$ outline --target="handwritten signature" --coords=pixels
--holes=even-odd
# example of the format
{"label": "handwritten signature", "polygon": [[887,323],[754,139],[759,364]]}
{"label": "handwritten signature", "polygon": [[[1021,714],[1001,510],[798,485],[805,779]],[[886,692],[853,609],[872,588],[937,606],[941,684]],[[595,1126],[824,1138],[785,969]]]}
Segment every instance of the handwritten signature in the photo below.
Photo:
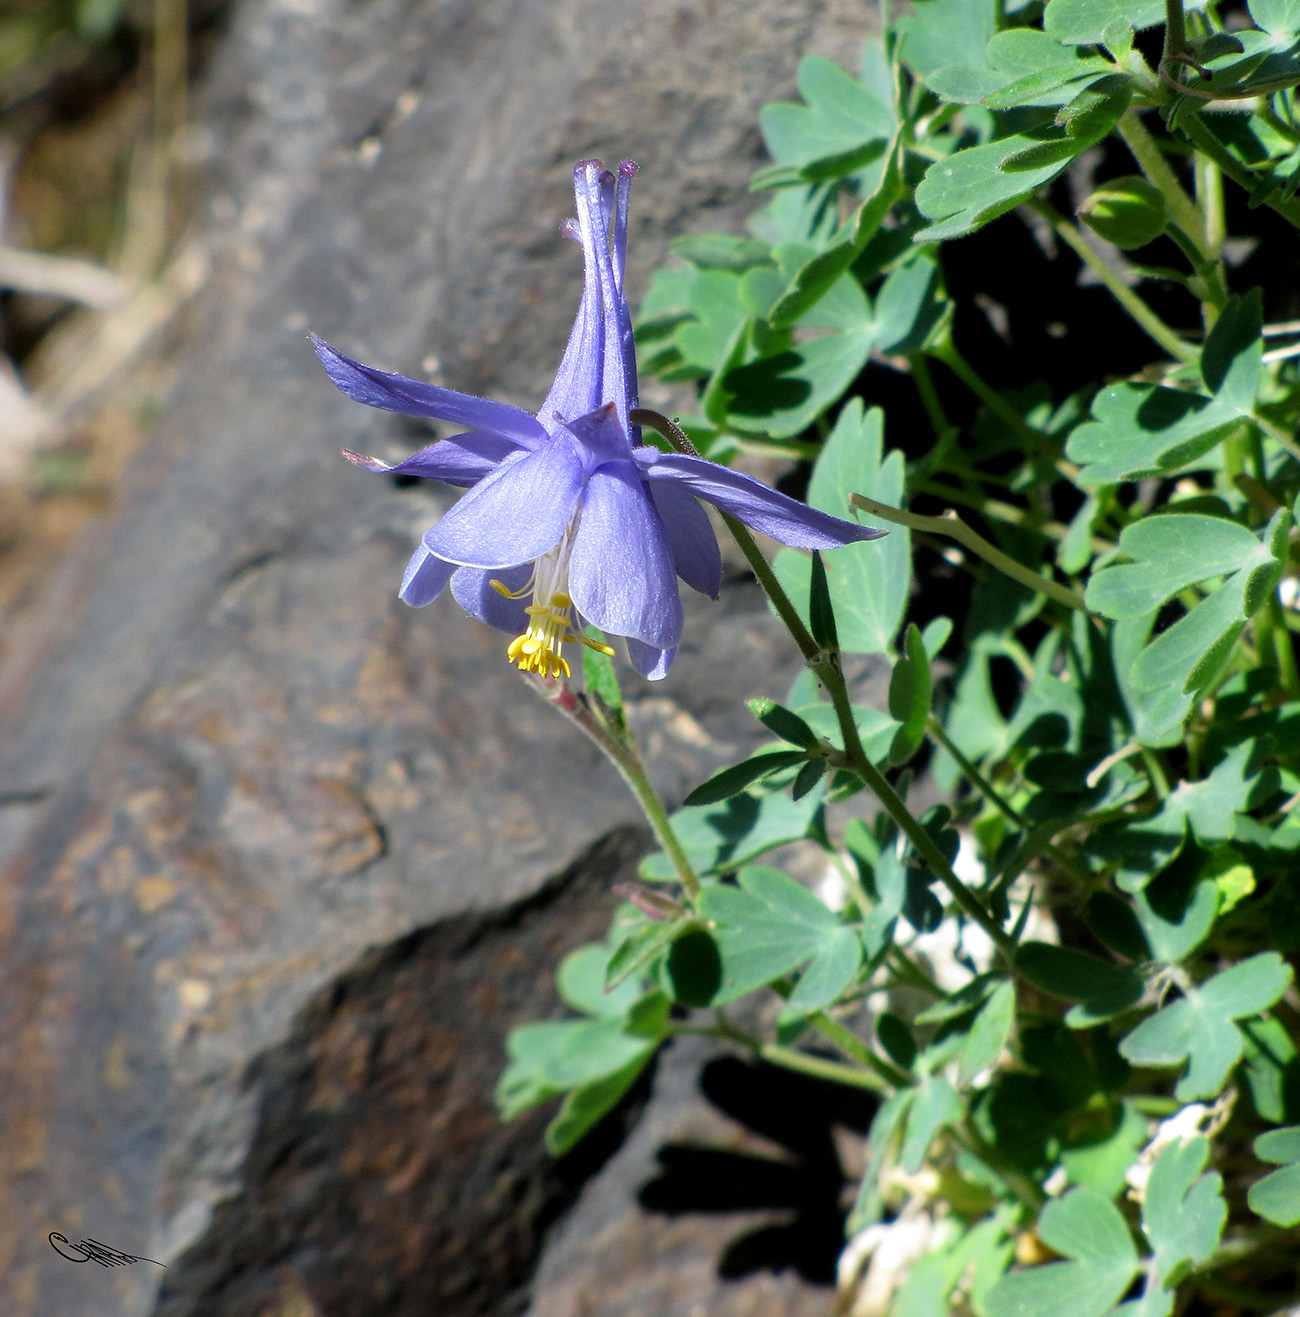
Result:
{"label": "handwritten signature", "polygon": [[[102,1266],[109,1267],[130,1265],[138,1261],[145,1261],[165,1268],[165,1264],[119,1251],[92,1239],[82,1239],[79,1244],[70,1244],[66,1237],[58,1232],[51,1232],[48,1238],[54,1250],[67,1259],[79,1263],[93,1261]],[[64,1251],[59,1245],[64,1245],[83,1255],[78,1257]]]}

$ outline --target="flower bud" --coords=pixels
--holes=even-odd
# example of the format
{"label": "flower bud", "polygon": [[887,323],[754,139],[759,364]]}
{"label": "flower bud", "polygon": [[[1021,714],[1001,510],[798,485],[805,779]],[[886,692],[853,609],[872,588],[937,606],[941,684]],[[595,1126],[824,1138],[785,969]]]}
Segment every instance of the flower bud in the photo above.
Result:
{"label": "flower bud", "polygon": [[1141,247],[1163,233],[1167,218],[1165,201],[1159,189],[1142,176],[1128,175],[1106,182],[1091,194],[1078,209],[1077,213],[1099,236],[1123,249]]}

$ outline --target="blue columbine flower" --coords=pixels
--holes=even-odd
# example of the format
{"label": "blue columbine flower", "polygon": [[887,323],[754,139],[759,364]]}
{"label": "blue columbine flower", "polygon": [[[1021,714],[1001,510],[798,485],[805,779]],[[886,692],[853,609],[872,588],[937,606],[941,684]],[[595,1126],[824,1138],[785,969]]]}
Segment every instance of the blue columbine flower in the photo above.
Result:
{"label": "blue columbine flower", "polygon": [[701,499],[789,546],[825,550],[885,533],[820,513],[748,477],[708,461],[643,445],[628,415],[638,407],[632,325],[623,288],[630,183],[637,166],[624,160],[616,176],[591,159],[575,167],[576,216],[562,230],[582,245],[585,267],[584,293],[557,376],[537,416],[513,407],[365,367],[312,337],[330,379],[348,396],[372,407],[464,425],[468,432],[434,443],[396,466],[348,452],[345,456],[371,470],[434,478],[470,489],[425,535],[408,566],[398,595],[411,606],[428,605],[448,584],[462,608],[488,625],[516,634],[507,654],[521,669],[552,678],[571,673],[560,647],[581,639],[585,622],[626,640],[630,662],[644,678],[664,677],[677,651],[683,617],[676,579],[716,599],[721,583],[721,555]]}

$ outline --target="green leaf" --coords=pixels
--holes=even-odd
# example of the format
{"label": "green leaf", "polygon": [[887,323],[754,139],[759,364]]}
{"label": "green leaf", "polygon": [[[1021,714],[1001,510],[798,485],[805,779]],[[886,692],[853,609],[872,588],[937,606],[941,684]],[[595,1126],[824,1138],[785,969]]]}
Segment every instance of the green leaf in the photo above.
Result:
{"label": "green leaf", "polygon": [[[805,105],[777,102],[766,104],[759,113],[759,126],[770,154],[777,162],[805,171],[820,162],[836,160],[847,174],[883,154],[883,144],[891,140],[896,125],[891,107],[837,65],[819,56],[811,55],[803,58],[798,70],[798,86]],[[863,149],[878,145],[874,158]],[[804,177],[820,177],[815,170]]]}
{"label": "green leaf", "polygon": [[1297,1047],[1285,1026],[1274,1016],[1243,1023],[1245,1073],[1255,1111],[1265,1121],[1280,1124],[1300,1110],[1296,1083],[1300,1078],[1300,1064],[1297,1060]]}
{"label": "green leaf", "polygon": [[1260,766],[1261,746],[1251,739],[1233,747],[1205,779],[1195,782],[1182,781],[1166,800],[1165,809],[1171,812],[1181,810],[1189,822],[1197,840],[1205,844],[1229,840],[1235,834],[1237,818],[1275,790],[1277,785],[1276,768]]}
{"label": "green leaf", "polygon": [[802,1014],[820,1010],[836,1001],[855,979],[862,962],[862,943],[856,932],[849,927],[841,926],[823,942],[799,979],[786,1003],[786,1011]]}
{"label": "green leaf", "polygon": [[607,991],[611,991],[648,966],[671,946],[679,935],[695,923],[688,917],[657,922],[646,921],[616,944],[605,969],[605,986]]}
{"label": "green leaf", "polygon": [[814,640],[823,650],[839,651],[838,629],[835,622],[833,602],[830,595],[824,561],[819,551],[814,550],[811,555],[810,567],[809,608],[810,630]]}
{"label": "green leaf", "polygon": [[995,1063],[1009,1037],[1014,1022],[1016,997],[1014,985],[1010,980],[999,983],[978,1013],[962,1048],[959,1065],[958,1084],[963,1088],[968,1086],[979,1073]]}
{"label": "green leaf", "polygon": [[[682,808],[669,817],[675,832],[696,873],[702,876],[737,868],[773,848],[805,837],[821,804],[817,791],[796,802],[780,792],[759,796],[745,792],[719,804]],[[674,881],[678,874],[665,853],[657,852],[641,862],[640,875],[648,881]]]}
{"label": "green leaf", "polygon": [[1143,1228],[1152,1246],[1157,1280],[1166,1287],[1180,1279],[1190,1264],[1207,1260],[1217,1247],[1228,1212],[1222,1194],[1222,1178],[1216,1173],[1202,1174],[1209,1155],[1209,1140],[1199,1135],[1184,1142],[1174,1141],[1166,1145],[1153,1164],[1146,1188],[1143,1209]]}
{"label": "green leaf", "polygon": [[1300,36],[1300,0],[1249,0],[1248,5],[1251,17],[1256,26],[1267,32],[1281,43],[1290,43]]}
{"label": "green leaf", "polygon": [[[908,530],[892,526],[887,539],[834,549],[824,559],[841,649],[847,653],[888,653],[906,607],[910,583],[910,550]],[[855,492],[895,507],[901,506],[905,465],[900,452],[883,453],[883,413],[875,407],[864,414],[861,399],[854,398],[844,408],[815,466],[808,492],[808,503],[818,510],[851,520],[857,519],[847,497]],[[778,552],[772,567],[790,598],[798,603],[809,598],[811,567],[809,557],[789,549]]]}
{"label": "green leaf", "polygon": [[903,764],[914,755],[924,739],[931,702],[931,683],[929,661],[919,628],[913,622],[907,629],[903,654],[894,665],[889,688],[888,705],[891,716],[902,724],[895,735],[890,752],[890,763],[895,766]]}
{"label": "green leaf", "polygon": [[1134,1065],[1162,1067],[1189,1065],[1174,1091],[1180,1103],[1215,1096],[1242,1055],[1242,1033],[1233,1021],[1257,1014],[1275,1003],[1291,982],[1292,972],[1276,952],[1264,952],[1233,965],[1199,986],[1190,987],[1183,997],[1142,1022],[1120,1044],[1121,1054]]}
{"label": "green leaf", "polygon": [[938,242],[968,233],[1018,205],[1038,187],[1060,173],[1067,161],[1058,159],[1024,171],[1003,172],[1003,165],[1018,153],[1041,145],[1041,138],[1018,134],[961,150],[930,165],[915,193],[915,203],[923,215],[934,223],[913,236],[917,242]]}
{"label": "green leaf", "polygon": [[876,1019],[876,1032],[879,1043],[888,1056],[903,1070],[910,1071],[916,1060],[918,1049],[912,1030],[901,1018],[889,1012],[884,1012]]}
{"label": "green leaf", "polygon": [[1139,1259],[1123,1217],[1109,1200],[1090,1188],[1080,1187],[1045,1205],[1039,1218],[1038,1231],[1044,1242],[1066,1260],[1007,1273],[990,1289],[985,1302],[986,1312],[1002,1317],[1103,1317],[1122,1296],[1139,1270]]}
{"label": "green leaf", "polygon": [[1088,487],[1169,474],[1190,467],[1238,427],[1241,417],[1227,399],[1208,399],[1200,395],[1162,386],[1121,383],[1101,390],[1092,403],[1092,419],[1075,428],[1066,443],[1066,455],[1081,467],[1079,484]]}
{"label": "green leaf", "polygon": [[[828,953],[829,963],[818,971],[824,982],[829,970],[842,969],[847,960],[839,934],[846,930],[837,917],[814,894],[778,870],[751,865],[739,871],[737,887],[715,883],[702,890],[698,906],[701,917],[710,921],[721,962],[721,981],[711,1004],[722,1005],[797,969],[821,953],[828,943],[838,939],[841,944]],[[814,996],[819,983],[807,995]]]}
{"label": "green leaf", "polygon": [[1060,1161],[1071,1184],[1088,1186],[1112,1200],[1127,1187],[1126,1174],[1149,1137],[1149,1122],[1131,1101],[1122,1103],[1118,1121],[1109,1135],[1098,1142],[1084,1144],[1063,1150]]}
{"label": "green leaf", "polygon": [[1215,883],[1206,879],[1195,886],[1188,901],[1178,910],[1159,912],[1152,907],[1152,898],[1160,882],[1153,883],[1135,897],[1136,915],[1154,960],[1171,965],[1179,963],[1202,943],[1212,928],[1218,912],[1218,893]]}
{"label": "green leaf", "polygon": [[644,1055],[634,1058],[620,1070],[579,1086],[568,1094],[559,1112],[545,1130],[545,1145],[553,1156],[561,1156],[575,1146],[594,1125],[617,1104],[635,1081],[654,1053],[651,1048]]}
{"label": "green leaf", "polygon": [[1233,521],[1196,514],[1175,512],[1147,517],[1126,527],[1119,537],[1118,549],[1133,562],[1103,568],[1090,578],[1085,597],[1089,608],[1115,620],[1134,619],[1154,611],[1180,591],[1209,577],[1229,575],[1256,558],[1261,545],[1255,533]]}
{"label": "green leaf", "polygon": [[1254,288],[1245,296],[1231,298],[1210,331],[1202,351],[1201,370],[1204,383],[1216,400],[1228,406],[1241,416],[1250,416],[1254,409],[1262,363],[1262,297],[1260,288]]}
{"label": "green leaf", "polygon": [[805,760],[806,756],[802,751],[786,751],[776,750],[757,755],[721,771],[693,790],[685,799],[687,807],[713,804],[739,794],[756,781],[770,774]]}
{"label": "green leaf", "polygon": [[894,28],[898,38],[900,60],[924,79],[934,70],[964,62],[972,52],[985,49],[997,26],[997,6],[994,0],[922,0],[895,21]]}
{"label": "green leaf", "polygon": [[1027,941],[1019,948],[1016,965],[1032,983],[1054,996],[1081,1003],[1083,1009],[1072,1011],[1066,1020],[1072,1027],[1083,1027],[1111,1017],[1135,1006],[1141,998],[1144,987],[1142,977],[1131,969],[1114,965],[1083,952],[1042,942]]}
{"label": "green leaf", "polygon": [[920,1169],[936,1136],[943,1127],[959,1123],[963,1115],[962,1103],[951,1083],[941,1075],[929,1075],[915,1090],[900,1151],[900,1165],[907,1174],[916,1174]]}
{"label": "green leaf", "polygon": [[[789,344],[728,368],[721,383],[729,397],[724,420],[739,432],[753,432],[771,439],[791,438],[802,433],[849,388],[866,364],[875,343],[875,327],[865,293],[850,274],[841,278],[842,302],[855,304],[858,321],[837,333]],[[836,298],[832,289],[809,314],[813,316],[830,308],[843,312],[846,306],[835,307]]]}
{"label": "green leaf", "polygon": [[775,701],[764,698],[755,698],[747,701],[747,706],[754,715],[767,729],[780,738],[807,750],[818,749],[819,738],[803,719]]}
{"label": "green leaf", "polygon": [[1149,638],[1156,616],[1154,612],[1144,617],[1117,623],[1111,630],[1112,664],[1135,740],[1140,744],[1151,747],[1166,747],[1181,743],[1183,726],[1195,697],[1194,692],[1185,692],[1177,687],[1138,692],[1133,687],[1131,673],[1134,663]]}
{"label": "green leaf", "polygon": [[1079,78],[1111,72],[1111,64],[1095,56],[1081,58],[1076,50],[1065,48],[1042,32],[1031,28],[1015,28],[996,32],[987,45],[984,65],[961,64],[937,69],[927,79],[928,84],[943,100],[967,103],[983,102],[991,108],[1025,105],[1060,105],[1074,94],[1061,90]]}
{"label": "green leaf", "polygon": [[1300,1126],[1291,1126],[1272,1130],[1258,1137],[1253,1145],[1256,1156],[1262,1161],[1282,1165],[1283,1169],[1271,1173],[1252,1184],[1248,1192],[1248,1202],[1252,1211],[1277,1225],[1288,1228],[1300,1223]]}
{"label": "green leaf", "polygon": [[1133,961],[1144,961],[1151,955],[1143,928],[1133,905],[1103,888],[1093,893],[1086,905],[1084,915],[1087,926],[1103,945]]}
{"label": "green leaf", "polygon": [[1121,20],[1138,31],[1163,22],[1165,15],[1164,0],[1052,0],[1045,13],[1044,30],[1052,38],[1064,44],[1077,45],[1100,43],[1108,28]]}
{"label": "green leaf", "polygon": [[598,1019],[621,1019],[642,994],[641,985],[634,981],[626,981],[612,990],[606,989],[606,978],[611,952],[601,944],[589,944],[575,950],[563,959],[557,971],[557,988],[562,999],[575,1010]]}
{"label": "green leaf", "polygon": [[881,353],[906,355],[920,351],[928,345],[935,332],[946,320],[950,305],[944,293],[937,259],[931,252],[923,250],[891,272],[877,292],[875,302],[876,346]]}
{"label": "green leaf", "polygon": [[768,244],[719,232],[685,235],[671,242],[671,251],[700,269],[716,269],[743,273],[753,268],[771,264],[771,254]]}
{"label": "green leaf", "polygon": [[1134,689],[1142,693],[1176,685],[1182,691],[1194,690],[1211,678],[1226,657],[1249,617],[1261,606],[1280,580],[1286,555],[1286,540],[1291,516],[1285,508],[1276,511],[1254,553],[1222,585],[1148,645],[1133,664],[1130,678]]}

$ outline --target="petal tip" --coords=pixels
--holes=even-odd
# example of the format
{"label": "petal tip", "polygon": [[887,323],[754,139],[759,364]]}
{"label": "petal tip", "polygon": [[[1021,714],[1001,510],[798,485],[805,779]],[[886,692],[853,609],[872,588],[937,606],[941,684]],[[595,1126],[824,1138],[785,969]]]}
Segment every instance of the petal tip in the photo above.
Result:
{"label": "petal tip", "polygon": [[350,463],[376,473],[383,473],[393,470],[392,465],[374,457],[360,454],[352,450],[344,449],[340,452]]}

